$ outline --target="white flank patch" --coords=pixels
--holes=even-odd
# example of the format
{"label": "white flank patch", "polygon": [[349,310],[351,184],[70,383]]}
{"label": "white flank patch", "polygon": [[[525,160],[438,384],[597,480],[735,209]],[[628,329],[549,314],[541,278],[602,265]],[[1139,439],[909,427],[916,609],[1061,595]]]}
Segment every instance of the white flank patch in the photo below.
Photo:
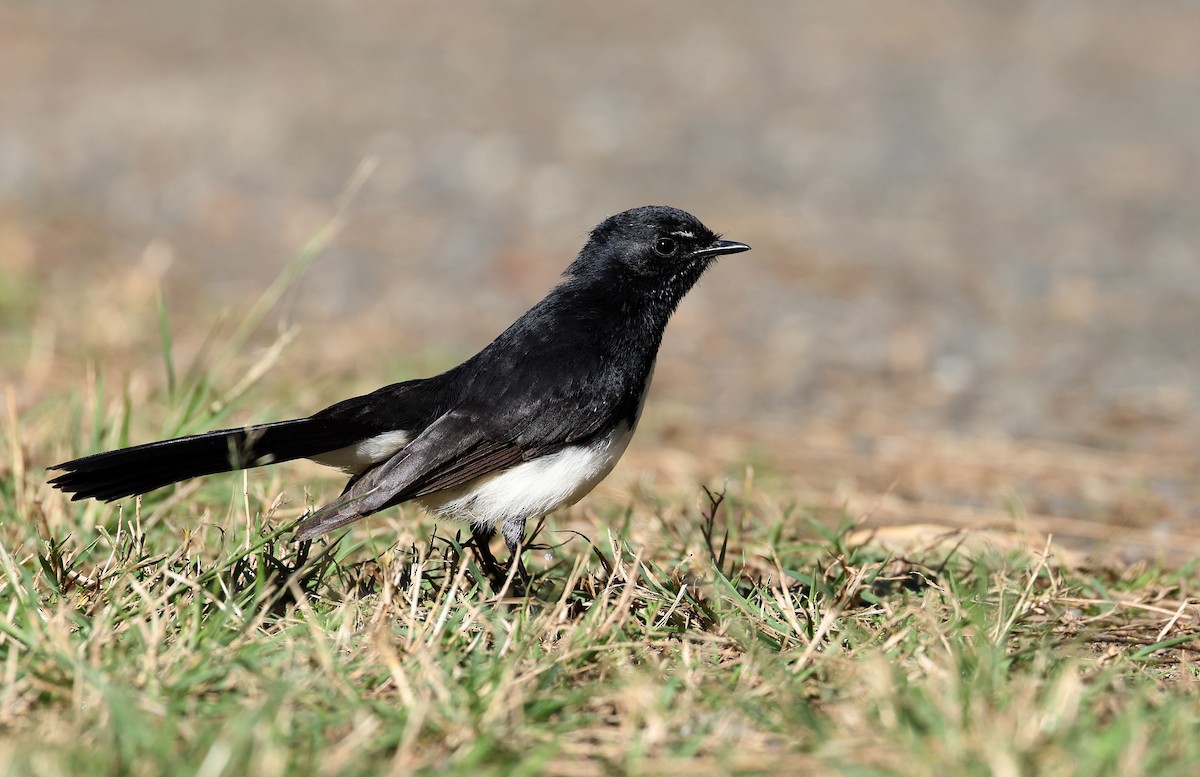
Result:
{"label": "white flank patch", "polygon": [[337,468],[349,473],[356,474],[370,466],[387,460],[411,441],[410,435],[404,431],[400,430],[383,433],[347,447],[309,457],[314,462]]}
{"label": "white flank patch", "polygon": [[[414,500],[429,512],[481,528],[503,527],[507,530],[521,531],[526,521],[543,516],[559,508],[573,504],[587,494],[610,473],[628,446],[641,415],[654,371],[653,363],[643,387],[638,407],[632,423],[620,425],[608,435],[587,445],[572,446],[499,472],[484,475],[456,488],[436,492]],[[355,473],[388,459],[411,442],[411,436],[402,430],[382,434],[348,447],[311,457],[316,462]]]}
{"label": "white flank patch", "polygon": [[589,445],[573,446],[497,473],[485,475],[457,488],[433,493],[417,500],[427,510],[452,519],[468,522],[477,527],[495,527],[504,522],[526,521],[543,516],[558,508],[572,504],[590,492],[613,468],[625,450],[633,433],[633,426],[622,425],[608,436]]}
{"label": "white flank patch", "polygon": [[481,528],[495,528],[505,523],[519,528],[527,521],[541,517],[559,508],[573,504],[587,494],[609,474],[626,449],[639,421],[653,376],[656,364],[651,364],[632,424],[620,425],[606,437],[587,445],[573,446],[497,473],[482,476],[460,487],[433,493],[417,500],[425,509],[450,519],[467,522]]}

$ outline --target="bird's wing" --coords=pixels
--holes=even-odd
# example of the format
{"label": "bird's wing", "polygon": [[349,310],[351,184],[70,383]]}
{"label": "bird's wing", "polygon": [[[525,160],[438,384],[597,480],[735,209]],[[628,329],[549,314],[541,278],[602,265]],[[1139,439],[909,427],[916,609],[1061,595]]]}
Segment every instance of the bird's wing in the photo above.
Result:
{"label": "bird's wing", "polygon": [[318,510],[300,525],[295,540],[300,541],[310,539],[388,507],[413,498],[464,484],[478,477],[513,466],[524,459],[522,449],[511,435],[496,435],[473,408],[459,408],[444,415],[432,424],[406,447],[355,480],[341,496]]}

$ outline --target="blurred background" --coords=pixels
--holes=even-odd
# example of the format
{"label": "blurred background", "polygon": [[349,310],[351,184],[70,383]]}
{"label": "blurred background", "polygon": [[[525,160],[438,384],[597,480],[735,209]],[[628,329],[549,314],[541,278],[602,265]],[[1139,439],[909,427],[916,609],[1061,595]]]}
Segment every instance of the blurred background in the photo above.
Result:
{"label": "blurred background", "polygon": [[848,515],[885,531],[970,527],[1022,536],[1051,534],[1084,553],[1177,559],[1200,555],[1200,6],[1190,2],[832,3],[754,2],[461,3],[265,1],[75,3],[9,0],[0,10],[0,381],[21,413],[81,384],[96,362],[138,401],[162,389],[154,295],[162,288],[184,365],[223,312],[247,307],[337,212],[357,171],[367,171],[333,238],[285,300],[278,317],[301,331],[257,393],[241,421],[310,411],[349,394],[446,366],[475,351],[551,287],[593,224],[615,211],[651,202],[677,205],[755,250],[721,262],[687,299],[668,332],[643,430],[609,488],[741,482],[749,466],[777,501]]}

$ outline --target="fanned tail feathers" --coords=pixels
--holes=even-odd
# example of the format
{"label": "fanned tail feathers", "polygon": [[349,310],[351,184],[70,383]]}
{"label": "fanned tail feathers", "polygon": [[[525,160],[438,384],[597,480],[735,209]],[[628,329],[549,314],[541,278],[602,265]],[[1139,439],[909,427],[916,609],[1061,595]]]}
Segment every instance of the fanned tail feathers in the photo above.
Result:
{"label": "fanned tail feathers", "polygon": [[317,455],[349,445],[356,441],[354,430],[325,418],[310,417],[243,428],[222,430],[135,446],[88,456],[49,467],[64,472],[49,482],[56,488],[72,495],[72,500],[94,498],[109,501],[146,492],[193,477],[242,469]]}

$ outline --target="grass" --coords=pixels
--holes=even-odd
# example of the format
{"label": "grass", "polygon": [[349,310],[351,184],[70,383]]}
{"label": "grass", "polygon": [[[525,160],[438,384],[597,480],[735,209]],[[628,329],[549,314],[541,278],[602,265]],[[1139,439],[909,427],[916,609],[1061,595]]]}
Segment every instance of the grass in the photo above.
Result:
{"label": "grass", "polygon": [[736,505],[708,503],[675,527],[670,551],[646,558],[627,534],[530,552],[542,563],[535,597],[515,601],[495,598],[455,539],[412,515],[402,543],[388,543],[386,531],[360,532],[300,559],[270,505],[231,510],[195,491],[181,510],[222,516],[188,529],[163,520],[147,528],[147,505],[109,530],[89,527],[90,505],[56,517],[54,538],[31,531],[14,543],[10,524],[1,557],[3,599],[0,756],[13,774],[532,774],[829,772],[851,774],[1190,774],[1199,753],[1193,608],[1175,604],[1196,574],[1150,570],[1124,577],[1058,569],[1051,557],[945,555],[924,559],[892,559],[791,516],[773,524]]}
{"label": "grass", "polygon": [[[1020,775],[1191,775],[1200,761],[1196,566],[1088,569],[1045,550],[1003,553],[946,542],[899,557],[854,529],[855,520],[820,523],[787,493],[759,490],[749,476],[727,492],[632,492],[623,503],[592,502],[545,523],[527,556],[537,584],[523,599],[492,592],[461,543],[460,527],[439,525],[412,509],[391,511],[330,542],[298,548],[286,540],[307,503],[288,468],[209,478],[115,505],[69,503],[44,485],[42,463],[170,430],[180,432],[216,426],[275,362],[289,331],[242,369],[231,350],[213,364],[177,373],[165,309],[159,308],[157,333],[168,379],[149,403],[105,391],[105,377],[95,372],[84,392],[56,394],[18,409],[13,388],[7,394],[0,479],[0,760],[7,775],[73,775],[675,774]],[[322,497],[334,493],[334,482],[315,481]],[[151,418],[150,407],[169,407],[165,418]],[[254,326],[238,326],[239,344]]]}

